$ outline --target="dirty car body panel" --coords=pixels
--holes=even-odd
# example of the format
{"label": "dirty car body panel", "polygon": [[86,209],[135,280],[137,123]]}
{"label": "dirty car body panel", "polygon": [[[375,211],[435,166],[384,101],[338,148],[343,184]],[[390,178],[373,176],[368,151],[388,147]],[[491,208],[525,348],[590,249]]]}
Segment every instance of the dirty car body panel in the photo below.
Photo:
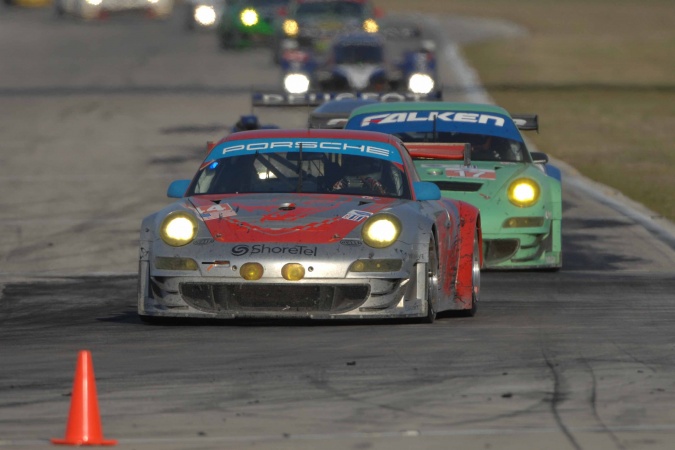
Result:
{"label": "dirty car body panel", "polygon": [[310,318],[314,319],[397,318],[420,318],[433,320],[436,312],[447,310],[474,311],[479,292],[480,252],[474,250],[481,237],[479,210],[463,202],[442,198],[436,185],[419,181],[412,161],[399,140],[385,134],[336,130],[262,130],[237,132],[215,144],[192,180],[178,180],[169,187],[169,194],[178,200],[142,220],[140,244],[138,312],[141,318],[184,317],[228,319],[239,318]]}

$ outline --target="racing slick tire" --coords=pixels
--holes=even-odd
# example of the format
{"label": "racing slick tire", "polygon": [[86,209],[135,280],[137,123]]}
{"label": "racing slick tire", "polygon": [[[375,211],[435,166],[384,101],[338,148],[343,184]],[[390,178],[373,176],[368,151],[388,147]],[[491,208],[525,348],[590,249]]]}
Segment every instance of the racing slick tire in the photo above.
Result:
{"label": "racing slick tire", "polygon": [[472,317],[476,314],[478,305],[480,290],[480,281],[481,277],[480,268],[480,251],[481,251],[479,243],[478,232],[476,231],[474,238],[472,262],[472,299],[471,308],[462,310],[462,315],[465,317]]}
{"label": "racing slick tire", "polygon": [[427,267],[427,273],[425,286],[426,292],[427,314],[421,321],[424,323],[430,324],[434,322],[437,314],[434,305],[438,304],[439,292],[438,278],[439,268],[438,256],[435,237],[432,233],[429,243],[429,253]]}

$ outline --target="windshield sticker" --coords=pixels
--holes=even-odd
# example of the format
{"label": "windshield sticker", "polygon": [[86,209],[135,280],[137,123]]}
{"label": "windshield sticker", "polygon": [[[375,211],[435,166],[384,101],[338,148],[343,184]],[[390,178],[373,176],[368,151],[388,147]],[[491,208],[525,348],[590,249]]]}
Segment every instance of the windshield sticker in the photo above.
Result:
{"label": "windshield sticker", "polygon": [[317,152],[341,153],[345,154],[374,157],[391,161],[395,163],[403,163],[402,159],[398,150],[389,144],[382,142],[351,140],[334,141],[322,140],[277,139],[233,141],[225,142],[213,149],[206,160],[218,159],[227,156],[238,156],[253,153],[269,153],[289,151]]}
{"label": "windshield sticker", "polygon": [[522,137],[512,119],[508,116],[497,113],[489,113],[462,111],[445,111],[404,111],[360,114],[349,118],[344,128],[350,130],[364,130],[375,131],[393,134],[407,141],[416,141],[406,134],[413,133],[425,133],[431,135],[431,133],[463,133],[496,136],[522,142]]}
{"label": "windshield sticker", "polygon": [[397,123],[412,122],[458,122],[478,124],[490,124],[499,127],[503,127],[505,123],[505,119],[499,116],[483,114],[460,112],[445,112],[432,111],[428,112],[402,112],[378,114],[364,117],[361,122],[361,127],[367,127],[372,123],[381,125]]}

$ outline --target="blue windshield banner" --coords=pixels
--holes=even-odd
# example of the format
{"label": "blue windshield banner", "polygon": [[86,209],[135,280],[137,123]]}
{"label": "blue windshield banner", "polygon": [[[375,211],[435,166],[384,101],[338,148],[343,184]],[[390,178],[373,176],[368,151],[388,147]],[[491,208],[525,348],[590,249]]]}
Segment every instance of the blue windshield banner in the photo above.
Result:
{"label": "blue windshield banner", "polygon": [[399,150],[395,147],[384,142],[344,139],[313,139],[279,138],[277,139],[259,139],[226,141],[213,148],[205,161],[210,161],[226,157],[260,153],[295,152],[331,153],[336,153],[360,156],[365,156],[382,159],[401,164],[403,163]]}
{"label": "blue windshield banner", "polygon": [[510,117],[494,113],[489,113],[458,111],[398,111],[394,112],[368,113],[350,117],[344,129],[376,131],[391,134],[396,134],[410,132],[426,133],[437,132],[455,132],[496,136],[523,142],[522,138],[514,122]]}

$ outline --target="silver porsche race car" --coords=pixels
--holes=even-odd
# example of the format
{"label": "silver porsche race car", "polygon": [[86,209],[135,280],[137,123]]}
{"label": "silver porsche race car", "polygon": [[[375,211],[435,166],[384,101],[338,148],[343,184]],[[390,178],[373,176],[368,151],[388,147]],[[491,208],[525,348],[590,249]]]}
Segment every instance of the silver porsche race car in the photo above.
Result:
{"label": "silver porsche race car", "polygon": [[408,152],[399,139],[382,133],[311,129],[307,130],[261,130],[233,133],[212,146],[192,180],[173,181],[167,193],[177,201],[144,219],[141,226],[138,313],[143,321],[156,321],[166,318],[309,318],[314,319],[417,318],[430,323],[440,311],[453,310],[473,316],[480,290],[481,244],[480,212],[474,207],[461,201],[442,198],[436,184],[420,181]]}

